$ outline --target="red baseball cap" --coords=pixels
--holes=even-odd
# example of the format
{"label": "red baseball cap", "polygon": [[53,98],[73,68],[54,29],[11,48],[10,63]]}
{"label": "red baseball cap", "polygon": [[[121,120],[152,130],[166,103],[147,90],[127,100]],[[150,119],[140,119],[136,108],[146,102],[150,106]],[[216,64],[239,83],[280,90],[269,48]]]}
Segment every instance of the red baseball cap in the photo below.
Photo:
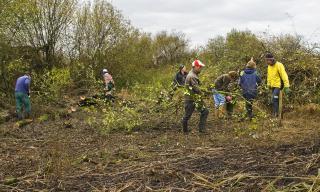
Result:
{"label": "red baseball cap", "polygon": [[195,66],[200,67],[204,67],[205,66],[200,60],[196,60],[192,63],[192,67],[197,67]]}

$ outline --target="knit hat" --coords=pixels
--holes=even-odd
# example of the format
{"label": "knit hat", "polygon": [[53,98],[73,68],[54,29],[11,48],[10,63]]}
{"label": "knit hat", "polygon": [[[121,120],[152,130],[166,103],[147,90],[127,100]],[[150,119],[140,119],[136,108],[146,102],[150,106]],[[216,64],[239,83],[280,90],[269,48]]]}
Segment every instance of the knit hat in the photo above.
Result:
{"label": "knit hat", "polygon": [[274,57],[272,53],[268,52],[268,54],[267,52],[265,58],[268,59],[274,59]]}
{"label": "knit hat", "polygon": [[204,67],[205,66],[200,60],[196,60],[192,63],[192,67],[197,67],[195,66],[200,67]]}
{"label": "knit hat", "polygon": [[256,68],[256,64],[253,58],[251,58],[251,60],[247,63],[246,67],[248,68],[255,69]]}

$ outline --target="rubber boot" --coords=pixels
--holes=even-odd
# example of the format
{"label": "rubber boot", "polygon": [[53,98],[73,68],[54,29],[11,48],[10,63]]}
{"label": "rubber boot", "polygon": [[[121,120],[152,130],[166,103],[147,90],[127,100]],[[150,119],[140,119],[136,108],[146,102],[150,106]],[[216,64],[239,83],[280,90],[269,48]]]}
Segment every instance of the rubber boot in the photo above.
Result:
{"label": "rubber boot", "polygon": [[182,125],[184,134],[185,133],[189,133],[188,124],[188,122],[183,120],[182,121]]}
{"label": "rubber boot", "polygon": [[232,103],[228,103],[226,104],[227,118],[228,120],[232,119],[233,113],[233,104]]}
{"label": "rubber boot", "polygon": [[17,113],[17,115],[18,121],[24,120],[23,119],[22,113]]}
{"label": "rubber boot", "polygon": [[199,113],[201,113],[200,115],[199,130],[200,133],[205,133],[206,131],[206,126],[207,118],[209,113],[208,109],[204,108],[206,109],[204,109]]}

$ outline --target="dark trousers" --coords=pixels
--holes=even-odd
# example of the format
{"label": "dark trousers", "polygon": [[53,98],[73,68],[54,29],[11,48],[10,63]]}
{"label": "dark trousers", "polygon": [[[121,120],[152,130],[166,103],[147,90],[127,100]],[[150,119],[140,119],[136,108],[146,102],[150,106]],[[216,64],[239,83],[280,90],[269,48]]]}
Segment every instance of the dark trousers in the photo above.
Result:
{"label": "dark trousers", "polygon": [[245,105],[246,107],[247,115],[249,118],[253,118],[254,117],[253,110],[253,104],[255,97],[251,95],[248,95],[244,94],[243,97],[244,97],[246,101],[246,105]]}
{"label": "dark trousers", "polygon": [[279,100],[280,90],[281,92],[280,88],[272,88],[272,103],[273,111],[273,115],[277,117],[279,114]]}
{"label": "dark trousers", "polygon": [[105,100],[107,101],[114,102],[115,101],[115,97],[113,95],[109,94],[105,96]]}
{"label": "dark trousers", "polygon": [[234,105],[232,102],[226,102],[226,107],[227,115],[228,117],[232,117],[233,113]]}
{"label": "dark trousers", "polygon": [[[183,126],[183,130],[184,132],[188,132],[188,122],[190,119],[192,115],[196,108],[194,101],[190,100],[185,100],[185,114],[182,121]],[[199,131],[201,132],[205,131],[206,127],[206,123],[209,112],[205,107],[200,108],[202,109],[197,109],[200,113]]]}

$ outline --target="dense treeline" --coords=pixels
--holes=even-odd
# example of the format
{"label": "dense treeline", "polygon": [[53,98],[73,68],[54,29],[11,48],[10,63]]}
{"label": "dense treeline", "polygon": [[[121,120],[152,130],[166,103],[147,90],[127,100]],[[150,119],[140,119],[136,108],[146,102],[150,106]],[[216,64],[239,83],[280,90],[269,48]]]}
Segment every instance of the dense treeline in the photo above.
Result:
{"label": "dense treeline", "polygon": [[[32,72],[33,80],[32,90],[43,96],[60,96],[61,91],[67,87],[88,89],[97,84],[102,68],[108,68],[114,76],[118,88],[129,88],[142,83],[150,83],[151,79],[158,78],[155,74],[162,73],[166,78],[165,82],[168,83],[171,79],[173,67],[180,63],[189,64],[195,57],[203,60],[207,65],[207,82],[211,83],[214,77],[231,69],[239,70],[243,68],[245,63],[253,56],[257,60],[259,69],[264,76],[266,67],[263,58],[265,51],[271,51],[286,65],[292,83],[295,96],[301,95],[308,96],[308,101],[318,101],[319,89],[318,71],[319,55],[316,45],[310,45],[303,41],[302,37],[289,35],[273,36],[266,33],[258,36],[249,31],[241,31],[233,30],[225,36],[219,36],[209,40],[206,46],[194,49],[190,48],[189,42],[183,33],[162,31],[154,35],[143,32],[132,26],[130,22],[122,13],[106,0],[96,0],[88,2],[79,2],[75,0],[2,0],[0,6],[0,50],[1,75],[0,88],[2,96],[12,96],[14,82],[18,75],[27,71]],[[300,100],[295,101],[304,102]]]}
{"label": "dense treeline", "polygon": [[114,74],[118,87],[128,86],[134,83],[143,81],[146,74],[141,72],[146,69],[158,68],[164,65],[182,62],[188,57],[188,42],[183,34],[177,33],[160,32],[154,36],[140,31],[132,26],[128,20],[106,0],[98,0],[81,4],[75,0],[3,0],[1,5],[0,20],[0,40],[1,84],[0,88],[5,94],[12,91],[15,78],[25,71],[31,71],[38,80],[33,78],[36,83],[33,90],[38,89],[47,81],[51,85],[55,79],[61,79],[52,75],[71,77],[64,77],[65,80],[71,79],[76,86],[89,86],[100,74],[101,68],[107,68]]}

